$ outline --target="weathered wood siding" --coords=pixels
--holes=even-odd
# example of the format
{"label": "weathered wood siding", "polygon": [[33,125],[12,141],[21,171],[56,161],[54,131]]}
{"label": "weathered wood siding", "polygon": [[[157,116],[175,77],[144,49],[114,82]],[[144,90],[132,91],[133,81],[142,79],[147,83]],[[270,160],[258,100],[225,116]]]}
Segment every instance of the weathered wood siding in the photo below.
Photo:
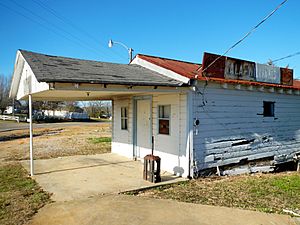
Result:
{"label": "weathered wood siding", "polygon": [[[209,84],[203,91],[204,83],[198,84],[198,92],[194,94],[193,103],[193,113],[194,119],[200,119],[200,126],[194,126],[194,136],[193,140],[194,150],[194,161],[195,171],[239,162],[244,159],[253,160],[274,156],[276,162],[280,162],[290,160],[296,152],[300,152],[300,96],[293,92],[288,92],[284,90],[268,89],[269,88],[261,89],[253,87],[251,91],[246,87],[229,85],[225,88],[218,84]],[[271,101],[275,102],[275,117],[263,117],[263,101]]]}

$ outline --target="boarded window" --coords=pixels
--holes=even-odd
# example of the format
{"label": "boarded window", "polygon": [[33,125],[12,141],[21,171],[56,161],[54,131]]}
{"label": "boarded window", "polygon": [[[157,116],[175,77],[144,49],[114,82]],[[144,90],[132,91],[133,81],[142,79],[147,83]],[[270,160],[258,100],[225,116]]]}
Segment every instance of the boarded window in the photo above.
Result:
{"label": "boarded window", "polygon": [[159,134],[170,134],[170,124],[171,106],[169,105],[160,105],[159,108],[159,127]]}
{"label": "boarded window", "polygon": [[127,130],[128,128],[128,108],[126,107],[121,107],[121,129],[123,130]]}
{"label": "boarded window", "polygon": [[263,113],[264,117],[274,117],[275,103],[273,102],[268,101],[264,101],[263,104],[263,111],[264,109]]}

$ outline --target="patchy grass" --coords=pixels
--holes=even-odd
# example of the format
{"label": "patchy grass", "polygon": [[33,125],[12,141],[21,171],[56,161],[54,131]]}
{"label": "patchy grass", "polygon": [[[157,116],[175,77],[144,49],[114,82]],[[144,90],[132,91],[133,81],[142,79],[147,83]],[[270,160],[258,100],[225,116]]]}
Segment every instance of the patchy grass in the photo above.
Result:
{"label": "patchy grass", "polygon": [[[44,128],[37,128],[33,131],[40,135],[36,135],[33,140],[34,144],[34,149],[35,159],[44,159],[68,156],[77,155],[84,155],[108,153],[111,152],[111,142],[105,142],[94,143],[88,139],[94,137],[105,137],[106,141],[108,141],[111,136],[111,123],[92,123],[94,124],[86,123],[79,124],[81,125],[66,126],[59,129],[54,127]],[[1,132],[0,137],[8,139],[7,137],[20,137],[18,138],[10,138],[12,140],[0,141],[1,148],[0,149],[0,160],[6,161],[17,160],[24,160],[29,159],[29,138],[20,138],[21,136],[26,134],[27,130],[18,130],[20,131]]]}
{"label": "patchy grass", "polygon": [[19,164],[7,164],[0,166],[0,224],[4,225],[9,224],[23,224],[27,221],[36,213],[39,208],[43,207],[46,203],[50,202],[50,196],[39,187],[37,183],[28,176],[24,168]]}
{"label": "patchy grass", "polygon": [[89,141],[94,144],[103,143],[111,142],[111,137],[94,137],[92,138],[88,138]]}
{"label": "patchy grass", "polygon": [[276,213],[283,213],[282,209],[288,209],[296,211],[300,209],[300,173],[293,173],[269,174],[246,175],[233,177],[219,178],[209,178],[194,180],[177,184],[164,186],[158,188],[129,194],[133,194],[143,196],[166,199],[171,199],[179,201],[194,203],[220,206],[233,207],[245,209]]}
{"label": "patchy grass", "polygon": [[109,119],[99,118],[93,118],[95,117],[91,118],[92,121],[105,122],[111,122],[113,121]]}

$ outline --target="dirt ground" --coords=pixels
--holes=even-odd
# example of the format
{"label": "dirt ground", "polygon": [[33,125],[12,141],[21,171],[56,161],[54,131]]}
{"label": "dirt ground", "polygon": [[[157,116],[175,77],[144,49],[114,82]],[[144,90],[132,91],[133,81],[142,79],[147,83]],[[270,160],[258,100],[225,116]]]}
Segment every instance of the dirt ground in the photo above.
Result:
{"label": "dirt ground", "polygon": [[[31,218],[36,213],[38,209],[50,202],[50,194],[44,191],[35,180],[30,178],[27,172],[18,161],[29,158],[29,135],[28,124],[5,121],[1,121],[0,126],[0,224],[23,224]],[[83,123],[77,122],[74,123],[34,124],[34,159],[40,159],[55,158],[63,156],[84,155],[92,155],[102,153],[106,153],[111,151],[111,123]]]}
{"label": "dirt ground", "polygon": [[[34,158],[37,159],[53,158],[58,157],[74,155],[97,154],[110,152],[111,144],[110,142],[104,142],[96,143],[90,140],[94,138],[107,137],[111,137],[111,123],[94,123],[86,126],[82,123],[74,126],[63,126],[59,128],[56,126],[52,128],[40,128],[34,129],[34,137],[33,141],[34,149]],[[28,130],[16,130],[12,131],[0,132],[0,161],[20,160],[29,159],[29,135]]]}

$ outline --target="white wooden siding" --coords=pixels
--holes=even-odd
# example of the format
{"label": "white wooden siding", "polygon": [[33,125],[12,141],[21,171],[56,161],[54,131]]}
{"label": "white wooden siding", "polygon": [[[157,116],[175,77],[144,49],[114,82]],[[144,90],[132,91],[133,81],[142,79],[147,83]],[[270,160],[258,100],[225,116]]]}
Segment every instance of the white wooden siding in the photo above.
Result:
{"label": "white wooden siding", "polygon": [[[154,154],[159,156],[161,159],[161,169],[171,173],[184,176],[188,176],[188,165],[187,138],[188,134],[187,127],[187,93],[180,93],[176,94],[152,94],[152,129],[155,141]],[[128,95],[127,97],[117,98],[113,99],[113,129],[112,148],[112,152],[131,158],[133,157],[133,97]],[[170,135],[166,135],[158,134],[158,105],[171,105],[170,131]],[[127,106],[129,110],[128,131],[121,130],[120,117],[121,107],[125,107]],[[145,155],[151,153],[151,149],[147,149],[146,151],[140,153],[141,161]]]}
{"label": "white wooden siding", "polygon": [[19,88],[18,89],[16,98],[19,99],[31,93],[33,94],[39,92],[47,90],[49,90],[49,86],[47,83],[43,82],[38,82],[30,67],[26,61],[25,61],[21,75]]}
{"label": "white wooden siding", "polygon": [[[125,97],[114,98],[113,103],[113,119],[112,130],[113,128],[112,134],[113,132],[112,141],[112,152],[115,153],[122,155],[129,158],[133,158],[132,134],[133,131],[132,126],[133,116],[132,101],[131,96],[123,96]],[[128,129],[126,130],[122,130],[121,127],[121,107],[128,107]]]}
{"label": "white wooden siding", "polygon": [[[238,90],[230,85],[225,89],[218,84],[210,84],[206,88],[204,92],[204,98],[199,92],[194,94],[193,107],[194,119],[200,119],[200,125],[194,128],[194,161],[195,169],[199,170],[238,162],[243,159],[253,160],[262,158],[275,156],[275,161],[288,160],[297,152],[300,152],[300,96],[276,92],[271,93],[266,90],[265,92],[254,89],[250,91],[242,87]],[[275,117],[263,117],[263,101],[271,101],[275,102]],[[203,83],[198,85],[199,90],[203,93]]]}
{"label": "white wooden siding", "polygon": [[[183,93],[181,94],[177,94],[153,95],[153,132],[155,139],[155,155],[161,156],[161,165],[163,170],[179,175],[188,176],[188,153],[186,148],[187,142],[187,94]],[[158,105],[168,105],[170,104],[171,106],[170,131],[170,135],[166,135],[158,134]]]}

